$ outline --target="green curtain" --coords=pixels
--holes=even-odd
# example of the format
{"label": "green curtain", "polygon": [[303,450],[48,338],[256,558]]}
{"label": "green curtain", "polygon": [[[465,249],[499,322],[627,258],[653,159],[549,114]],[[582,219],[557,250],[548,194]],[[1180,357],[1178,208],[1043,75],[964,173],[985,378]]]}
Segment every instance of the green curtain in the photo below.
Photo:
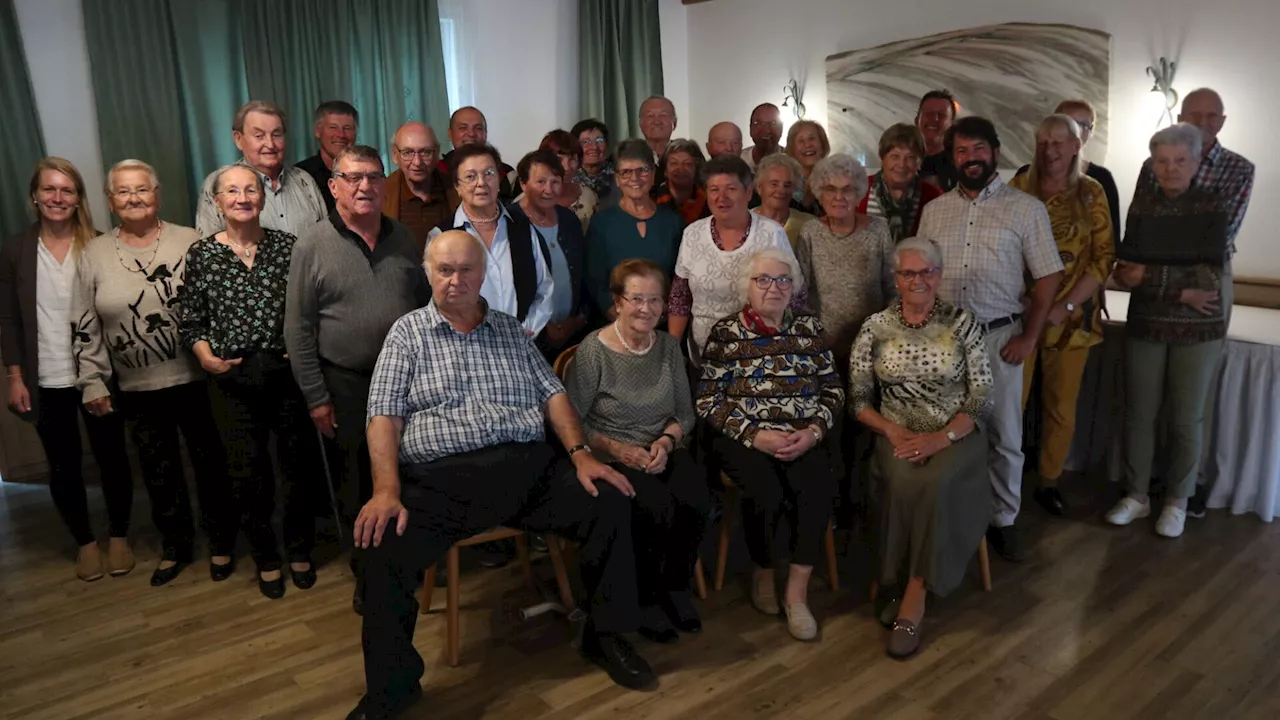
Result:
{"label": "green curtain", "polygon": [[398,127],[411,119],[428,123],[443,133],[449,113],[436,0],[278,0],[242,4],[240,24],[246,47],[245,64],[251,97],[273,99],[289,113],[289,158],[294,162],[317,152],[312,130],[313,107],[326,100],[341,99],[350,102],[361,113],[358,141],[381,149],[385,162],[390,162],[389,142]]}
{"label": "green curtain", "polygon": [[659,13],[657,0],[579,0],[580,89],[583,117],[596,117],[608,124],[613,142],[641,135],[637,117],[640,105],[648,96],[663,93],[663,83]]}
{"label": "green curtain", "polygon": [[145,0],[106,3],[102,0],[82,0],[104,162],[108,165],[131,156],[155,165],[164,187],[163,218],[191,225],[201,181],[216,168],[239,158],[230,130],[235,109],[250,99],[270,100],[283,108],[289,116],[287,158],[292,163],[316,152],[311,115],[316,104],[338,98],[352,103],[361,112],[360,142],[380,148],[389,163],[388,144],[397,127],[409,120],[421,120],[443,130],[449,113],[436,0]]}
{"label": "green curtain", "polygon": [[0,238],[6,238],[25,229],[33,220],[28,185],[33,167],[45,155],[44,144],[14,7],[12,0],[0,0],[0,107],[5,108],[4,127],[4,141],[0,143]]}

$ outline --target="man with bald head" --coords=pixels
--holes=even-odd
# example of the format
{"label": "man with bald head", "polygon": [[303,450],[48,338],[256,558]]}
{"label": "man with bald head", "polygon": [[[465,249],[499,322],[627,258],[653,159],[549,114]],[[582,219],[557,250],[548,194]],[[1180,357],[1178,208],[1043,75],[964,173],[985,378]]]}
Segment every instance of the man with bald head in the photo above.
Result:
{"label": "man with bald head", "polygon": [[[1194,180],[1195,185],[1217,195],[1225,205],[1228,214],[1227,247],[1219,300],[1229,327],[1234,297],[1232,259],[1236,251],[1235,241],[1247,210],[1252,193],[1255,171],[1254,165],[1244,157],[1225,148],[1217,138],[1226,121],[1223,99],[1217,92],[1208,88],[1200,88],[1188,93],[1183,99],[1178,121],[1192,124],[1200,130],[1202,141],[1201,163]],[[1213,453],[1205,452],[1195,495],[1188,501],[1187,516],[1198,518],[1204,516],[1207,502],[1207,486],[1212,479],[1209,475]],[[1208,448],[1216,430],[1213,410],[1216,406],[1217,382],[1212,382],[1209,387],[1206,414],[1204,447]],[[1157,188],[1157,183],[1150,158],[1143,165],[1137,187]]]}
{"label": "man with bald head", "polygon": [[454,214],[459,203],[458,197],[445,173],[440,171],[437,164],[440,154],[440,145],[433,130],[427,125],[416,121],[407,123],[398,129],[393,139],[392,156],[398,169],[388,177],[382,212],[387,216],[399,221],[409,229],[420,255],[425,248],[428,233]]}
{"label": "man with bald head", "polygon": [[[471,105],[456,110],[451,117],[448,132],[452,149],[441,158],[436,167],[449,178],[451,156],[458,148],[468,144],[484,144],[488,143],[487,120],[481,111]],[[505,204],[513,201],[516,196],[516,170],[507,164],[502,162],[500,169],[500,182],[498,194],[499,199]],[[453,186],[452,179],[449,184]]]}
{"label": "man with bald head", "polygon": [[769,155],[781,152],[782,123],[779,108],[771,103],[762,103],[752,110],[749,126],[749,133],[754,145],[741,151],[740,157],[754,170],[760,160]]}
{"label": "man with bald head", "polygon": [[740,128],[731,122],[724,121],[713,125],[709,133],[706,147],[708,158],[714,158],[726,155],[741,156],[743,146],[743,137]]}
{"label": "man with bald head", "polygon": [[[428,247],[425,264],[432,291],[431,303],[400,318],[389,330],[373,373],[367,412],[367,431],[375,490],[354,524],[356,544],[366,550],[366,605],[362,634],[367,692],[347,720],[367,720],[397,716],[420,698],[424,665],[412,642],[418,607],[415,598],[424,569],[440,561],[455,542],[500,525],[554,533],[577,540],[589,615],[580,651],[624,688],[645,689],[657,684],[654,672],[622,636],[640,625],[631,523],[633,489],[624,476],[593,457],[579,419],[560,382],[515,317],[490,309],[481,296],[488,254],[482,242],[465,231],[451,230],[439,235]],[[569,458],[560,460],[544,437],[548,420]]]}

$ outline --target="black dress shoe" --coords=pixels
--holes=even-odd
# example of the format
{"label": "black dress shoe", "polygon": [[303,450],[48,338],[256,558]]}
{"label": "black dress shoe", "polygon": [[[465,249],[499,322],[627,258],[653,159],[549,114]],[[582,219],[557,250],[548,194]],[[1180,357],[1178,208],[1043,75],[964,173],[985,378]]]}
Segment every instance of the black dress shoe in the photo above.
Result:
{"label": "black dress shoe", "polygon": [[258,584],[260,592],[266,597],[273,600],[282,598],[285,594],[285,585],[283,572],[279,578],[270,581],[263,579],[261,573],[259,573]]}
{"label": "black dress shoe", "polygon": [[221,565],[210,563],[210,577],[215,582],[220,582],[229,579],[234,572],[235,566],[234,558],[232,561]]}
{"label": "black dress shoe", "polygon": [[996,552],[1010,562],[1019,562],[1025,559],[1025,552],[1020,539],[1020,535],[1016,527],[1011,525],[1006,527],[989,526],[987,533],[988,541]]}
{"label": "black dress shoe", "polygon": [[608,633],[600,633],[588,628],[584,633],[580,652],[583,657],[603,669],[615,683],[623,687],[634,690],[648,690],[655,689],[657,685],[657,677],[647,662],[639,656],[627,640],[620,635]]}
{"label": "black dress shoe", "polygon": [[317,581],[317,576],[314,565],[308,561],[309,565],[308,569],[303,571],[295,571],[290,568],[290,574],[293,584],[299,589],[306,590],[312,588]]}
{"label": "black dress shoe", "polygon": [[1056,487],[1040,487],[1034,493],[1034,499],[1050,514],[1057,517],[1064,517],[1069,511],[1069,507],[1060,492]]}
{"label": "black dress shoe", "polygon": [[167,584],[176,578],[189,563],[182,561],[178,561],[175,565],[164,569],[157,567],[151,576],[150,583],[152,587],[159,587]]}
{"label": "black dress shoe", "polygon": [[661,644],[672,644],[679,641],[679,633],[663,611],[656,607],[648,607],[643,609],[643,620],[638,631],[640,635],[654,642]]}
{"label": "black dress shoe", "polygon": [[495,569],[505,567],[509,561],[509,557],[507,549],[507,543],[494,541],[479,545],[481,555],[479,561],[480,566],[489,569]]}
{"label": "black dress shoe", "polygon": [[397,717],[421,699],[423,694],[420,686],[415,686],[409,694],[402,699],[396,702],[389,708],[375,708],[368,695],[363,696],[355,708],[346,716],[346,720],[383,720]]}
{"label": "black dress shoe", "polygon": [[700,633],[702,629],[702,623],[699,615],[692,601],[692,596],[688,591],[669,593],[662,603],[662,608],[671,622],[679,632],[690,634]]}

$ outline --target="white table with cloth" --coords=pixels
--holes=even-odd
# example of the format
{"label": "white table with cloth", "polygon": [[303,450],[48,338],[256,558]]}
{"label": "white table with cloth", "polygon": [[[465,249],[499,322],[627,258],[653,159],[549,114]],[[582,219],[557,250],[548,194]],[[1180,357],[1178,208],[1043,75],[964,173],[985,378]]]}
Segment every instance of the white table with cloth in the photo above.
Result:
{"label": "white table with cloth", "polygon": [[[1229,508],[1232,514],[1254,513],[1268,523],[1280,512],[1280,310],[1235,305],[1227,341],[1217,372],[1218,393],[1212,415],[1205,414],[1215,422],[1210,445],[1202,452],[1203,473],[1212,489],[1207,503],[1210,509]],[[1124,329],[1129,301],[1128,292],[1107,290],[1107,307],[1110,317],[1104,324],[1104,342],[1092,350],[1080,394],[1075,435],[1067,469],[1085,472],[1102,472],[1113,481],[1122,481],[1124,402]],[[1161,467],[1157,457],[1156,476]]]}

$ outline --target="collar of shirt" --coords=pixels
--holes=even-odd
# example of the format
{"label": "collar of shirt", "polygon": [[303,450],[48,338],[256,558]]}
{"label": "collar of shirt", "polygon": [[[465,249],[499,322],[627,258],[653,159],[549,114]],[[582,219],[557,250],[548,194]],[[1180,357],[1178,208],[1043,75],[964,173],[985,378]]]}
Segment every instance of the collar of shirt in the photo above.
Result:
{"label": "collar of shirt", "polygon": [[[265,190],[269,192],[276,193],[279,191],[274,190],[273,182],[270,176],[248,163],[247,159],[242,158],[236,163],[250,168],[259,176]],[[288,182],[287,177],[294,168],[286,164],[282,167],[277,179],[280,185],[281,192]]]}
{"label": "collar of shirt", "polygon": [[[371,256],[372,252],[362,237],[347,226],[336,209],[329,213],[329,221],[341,236],[350,240],[365,252],[366,256]],[[380,215],[380,226],[375,246],[382,243],[393,231],[393,226],[389,218],[384,215]]]}
{"label": "collar of shirt", "polygon": [[[437,204],[444,201],[446,179],[438,167],[433,166],[430,171],[429,188],[429,195],[431,199],[427,204]],[[399,185],[397,190],[401,204],[421,199],[413,193],[406,175],[401,168]]]}
{"label": "collar of shirt", "polygon": [[[443,326],[455,332],[457,332],[452,325],[443,315],[439,310],[433,298],[425,308],[425,314],[429,328],[437,329]],[[490,318],[490,312],[488,302],[482,297],[477,299],[481,305],[483,315],[481,320],[476,329],[482,326],[493,328]]]}
{"label": "collar of shirt", "polygon": [[953,191],[955,193],[966,202],[973,202],[980,203],[985,202],[990,199],[1003,190],[1006,184],[998,173],[991,180],[979,193],[976,198],[971,198],[965,193],[962,185],[957,184]]}
{"label": "collar of shirt", "polygon": [[[454,227],[466,230],[473,230],[475,229],[467,215],[462,204],[459,204],[454,216]],[[508,208],[499,201],[498,206],[500,210],[498,221],[498,229],[503,231],[504,227],[503,219],[509,225],[511,218]],[[504,232],[495,234],[494,245],[496,246],[499,234],[505,237],[509,233]]]}
{"label": "collar of shirt", "polygon": [[[710,222],[710,233],[712,241],[719,250],[724,251],[725,249],[719,231],[716,220],[712,215]],[[754,213],[748,212],[748,221],[743,233],[743,239],[742,244],[745,244],[747,239],[750,235],[754,219]]]}
{"label": "collar of shirt", "polygon": [[1215,138],[1212,145],[1204,155],[1202,163],[1211,166],[1216,165],[1220,158],[1224,149],[1220,142]]}

